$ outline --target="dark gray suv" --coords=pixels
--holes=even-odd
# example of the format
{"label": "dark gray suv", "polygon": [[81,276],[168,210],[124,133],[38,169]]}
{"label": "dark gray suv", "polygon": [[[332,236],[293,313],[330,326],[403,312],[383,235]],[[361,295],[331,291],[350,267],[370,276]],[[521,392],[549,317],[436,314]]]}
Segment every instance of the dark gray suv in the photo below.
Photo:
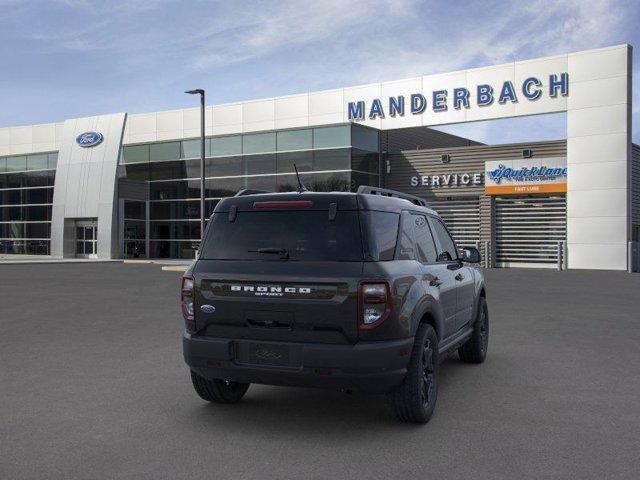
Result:
{"label": "dark gray suv", "polygon": [[480,271],[472,265],[481,261],[476,248],[458,250],[442,219],[420,199],[389,190],[362,186],[357,193],[320,193],[306,192],[253,194],[247,191],[219,202],[207,226],[199,258],[183,276],[181,299],[186,328],[183,337],[184,359],[189,366],[195,391],[205,400],[220,403],[239,402],[251,383],[328,388],[386,394],[391,411],[402,421],[425,423],[431,417],[437,399],[439,362],[457,350],[462,361],[481,364],[487,353],[489,323],[484,280]]}

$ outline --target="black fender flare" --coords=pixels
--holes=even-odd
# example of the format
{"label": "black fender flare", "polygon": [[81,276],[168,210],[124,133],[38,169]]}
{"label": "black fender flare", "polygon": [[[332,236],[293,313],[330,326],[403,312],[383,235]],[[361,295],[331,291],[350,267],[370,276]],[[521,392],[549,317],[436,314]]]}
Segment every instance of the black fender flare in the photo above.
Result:
{"label": "black fender flare", "polygon": [[433,322],[429,322],[434,328],[439,339],[442,340],[445,330],[445,316],[441,306],[432,297],[426,297],[417,305],[412,316],[412,335],[415,335],[420,324],[425,315],[429,315]]}

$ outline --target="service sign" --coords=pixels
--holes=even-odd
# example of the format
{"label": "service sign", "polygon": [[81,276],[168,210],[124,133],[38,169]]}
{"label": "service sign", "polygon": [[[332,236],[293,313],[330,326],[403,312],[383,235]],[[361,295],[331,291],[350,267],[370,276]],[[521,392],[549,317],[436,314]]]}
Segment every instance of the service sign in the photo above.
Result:
{"label": "service sign", "polygon": [[485,163],[485,195],[529,194],[542,193],[558,193],[567,191],[567,164],[566,157],[548,157],[546,158],[538,158],[511,160],[489,161]]}

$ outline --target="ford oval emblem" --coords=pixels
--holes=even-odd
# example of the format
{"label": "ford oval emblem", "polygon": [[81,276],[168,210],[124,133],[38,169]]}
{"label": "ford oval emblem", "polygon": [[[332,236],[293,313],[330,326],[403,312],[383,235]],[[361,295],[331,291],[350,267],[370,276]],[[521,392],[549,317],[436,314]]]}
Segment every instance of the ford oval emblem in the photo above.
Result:
{"label": "ford oval emblem", "polygon": [[98,132],[94,132],[85,132],[81,134],[76,137],[76,143],[81,147],[86,148],[95,146],[101,143],[103,139],[103,135]]}
{"label": "ford oval emblem", "polygon": [[202,312],[207,313],[214,313],[216,309],[213,305],[207,304],[205,304],[200,306],[200,308]]}

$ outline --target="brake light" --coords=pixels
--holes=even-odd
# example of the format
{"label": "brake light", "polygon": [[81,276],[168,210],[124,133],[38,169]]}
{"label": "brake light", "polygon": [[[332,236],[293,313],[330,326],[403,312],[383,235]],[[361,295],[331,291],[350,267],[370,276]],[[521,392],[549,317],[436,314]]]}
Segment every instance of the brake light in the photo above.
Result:
{"label": "brake light", "polygon": [[262,201],[253,203],[253,209],[311,209],[313,205],[313,201],[298,200],[292,201],[286,200],[288,201]]}
{"label": "brake light", "polygon": [[195,330],[194,309],[194,280],[190,277],[182,277],[181,298],[181,306],[182,312],[187,329],[191,330]]}
{"label": "brake light", "polygon": [[376,282],[364,282],[359,285],[358,296],[358,304],[359,308],[358,317],[358,328],[362,330],[372,329],[378,326],[388,318],[393,308],[392,296],[388,282],[382,281]]}

